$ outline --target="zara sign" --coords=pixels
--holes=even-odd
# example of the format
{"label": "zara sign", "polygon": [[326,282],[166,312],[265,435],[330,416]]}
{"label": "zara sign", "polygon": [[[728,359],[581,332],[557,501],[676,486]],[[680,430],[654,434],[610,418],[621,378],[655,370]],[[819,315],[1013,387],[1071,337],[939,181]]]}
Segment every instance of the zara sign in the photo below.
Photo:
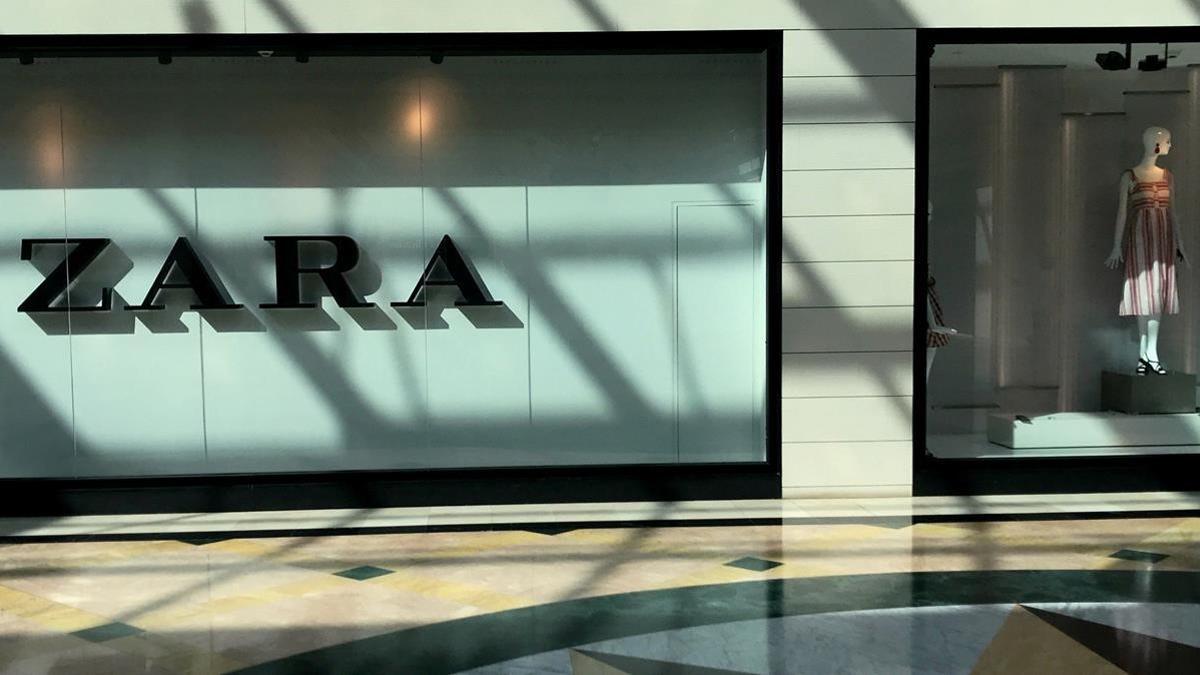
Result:
{"label": "zara sign", "polygon": [[[377,306],[353,290],[347,275],[358,265],[360,253],[357,243],[347,235],[323,236],[264,236],[264,240],[275,245],[276,300],[258,305],[264,309],[308,309],[317,307],[318,303],[302,299],[301,282],[306,276],[318,280],[342,308],[369,308]],[[68,291],[75,281],[113,245],[112,238],[60,238],[56,239],[22,239],[20,256],[22,260],[32,260],[37,249],[48,246],[73,246],[17,308],[21,313],[76,312],[106,312],[113,310],[113,288],[103,287],[99,304],[75,306],[70,303]],[[191,290],[197,299],[191,310],[213,310],[242,309],[244,305],[234,302],[213,270],[185,237],[178,237],[140,304],[123,307],[130,311],[158,311],[166,309],[166,305],[157,303],[164,290]],[[472,265],[447,234],[441,240],[407,300],[389,303],[394,308],[424,307],[426,288],[438,286],[456,288],[460,298],[454,305],[462,307],[496,307],[504,303],[493,299]],[[318,266],[304,265],[301,260],[301,245],[332,247],[334,257],[331,263]]]}

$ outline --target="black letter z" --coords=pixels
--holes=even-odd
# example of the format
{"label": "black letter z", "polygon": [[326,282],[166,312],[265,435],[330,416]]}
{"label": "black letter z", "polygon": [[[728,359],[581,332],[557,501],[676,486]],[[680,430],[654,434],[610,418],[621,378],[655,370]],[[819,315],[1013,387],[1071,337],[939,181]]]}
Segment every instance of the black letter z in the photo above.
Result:
{"label": "black letter z", "polygon": [[51,305],[64,295],[89,265],[93,263],[110,244],[112,240],[108,238],[57,238],[53,239],[22,239],[20,255],[22,260],[32,260],[34,247],[55,244],[65,246],[75,244],[58,266],[47,275],[45,279],[18,307],[18,312],[109,311],[112,306],[112,288],[101,288],[101,303],[97,306],[80,306],[62,305]]}

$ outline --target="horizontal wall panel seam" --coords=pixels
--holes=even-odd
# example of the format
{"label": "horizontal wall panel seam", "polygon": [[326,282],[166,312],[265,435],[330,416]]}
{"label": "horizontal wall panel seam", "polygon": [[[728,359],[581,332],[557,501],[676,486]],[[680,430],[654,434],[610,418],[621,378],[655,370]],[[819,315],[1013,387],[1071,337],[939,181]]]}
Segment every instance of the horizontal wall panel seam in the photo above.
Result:
{"label": "horizontal wall panel seam", "polygon": [[914,120],[909,119],[905,120],[895,120],[861,121],[852,120],[842,121],[827,121],[783,122],[782,126],[786,127],[821,126],[862,125],[891,125],[904,124],[911,125],[916,124]]}
{"label": "horizontal wall panel seam", "polygon": [[881,308],[879,309],[891,308],[902,309],[911,308],[915,305],[909,304],[887,304],[883,305],[873,304],[840,304],[838,305],[784,305],[782,309],[818,309],[833,310],[847,308],[864,309]]}
{"label": "horizontal wall panel seam", "polygon": [[856,350],[852,351],[784,351],[780,353],[783,355],[843,355],[866,354],[912,354],[912,350]]}
{"label": "horizontal wall panel seam", "polygon": [[[807,173],[837,171],[912,171],[912,167],[832,167],[826,168],[822,167],[820,168],[798,169],[784,169],[784,173]],[[789,217],[801,217],[799,216],[786,216]]]}
{"label": "horizontal wall panel seam", "polygon": [[[914,258],[890,258],[868,259],[816,259],[816,258],[800,260],[786,260],[782,263],[786,265],[797,264],[837,264],[860,263],[910,263],[915,262]],[[912,306],[910,305],[900,305],[903,306]]]}
{"label": "horizontal wall panel seam", "polygon": [[911,443],[912,439],[872,439],[868,440],[842,441],[783,441],[782,445],[793,445],[797,446],[804,445],[840,443],[851,444],[880,444]]}
{"label": "horizontal wall panel seam", "polygon": [[[848,219],[878,217],[902,217],[907,216],[911,218],[916,215],[912,213],[867,213],[863,214],[857,213],[842,213],[838,214],[804,214],[788,216],[783,217],[783,221],[792,220],[819,218],[844,218]],[[909,224],[915,224],[915,220],[908,220]],[[911,168],[905,170],[912,170]]]}
{"label": "horizontal wall panel seam", "polygon": [[841,74],[819,75],[784,75],[783,79],[787,80],[802,79],[882,79],[886,78],[895,79],[913,79],[916,75],[911,74]]}
{"label": "horizontal wall panel seam", "polygon": [[785,396],[779,398],[796,401],[802,401],[819,399],[822,400],[847,399],[911,399],[913,394],[844,394],[840,395]]}
{"label": "horizontal wall panel seam", "polygon": [[912,212],[886,212],[864,213],[813,213],[784,216],[784,219],[801,218],[820,218],[843,217],[871,217],[894,216],[907,216],[914,217],[916,214]]}

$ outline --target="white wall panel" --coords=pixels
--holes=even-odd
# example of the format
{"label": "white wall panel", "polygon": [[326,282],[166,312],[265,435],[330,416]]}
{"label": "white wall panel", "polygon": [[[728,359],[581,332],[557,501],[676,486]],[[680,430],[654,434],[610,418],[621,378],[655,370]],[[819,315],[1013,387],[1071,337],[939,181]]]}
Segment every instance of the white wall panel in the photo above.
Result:
{"label": "white wall panel", "polygon": [[893,0],[885,2],[834,0],[744,0],[733,4],[724,0],[512,0],[444,0],[436,3],[365,0],[245,0],[249,31],[294,31],[298,25],[314,31],[354,31],[611,30],[787,28],[802,29],[909,28],[919,26],[993,26],[1082,25],[1114,26],[1191,24],[1196,21],[1196,8],[1186,0],[1160,0],[1151,14],[1133,3],[1097,3],[1091,0],[1061,0],[1054,2],[1023,0],[1002,3],[991,0]]}
{"label": "white wall panel", "polygon": [[[134,313],[123,310],[123,305],[141,304],[178,236],[196,242],[194,198],[192,189],[124,189],[68,189],[65,201],[67,232],[70,237],[112,237],[110,250],[83,272],[72,292],[72,304],[91,305],[98,302],[100,281],[118,279],[113,298],[114,312],[71,314],[73,386],[77,453],[76,471],[85,475],[141,475],[203,472],[206,468],[203,418],[199,315],[186,309],[192,295],[163,292],[162,297],[176,300],[165,310]],[[68,118],[68,148],[86,145],[71,135],[86,135]],[[133,265],[123,275],[121,263]]]}
{"label": "white wall panel", "polygon": [[893,216],[865,216],[795,217],[783,219],[783,262],[878,260],[913,260],[913,215]]}
{"label": "white wall panel", "polygon": [[784,123],[912,122],[915,118],[915,78],[910,76],[882,77],[784,77],[782,114]]}
{"label": "white wall panel", "polygon": [[906,261],[870,261],[872,262],[783,263],[782,286],[783,308],[807,307],[830,307],[912,305],[913,295],[913,263]]}
{"label": "white wall panel", "polygon": [[244,30],[251,32],[428,32],[755,29],[858,29],[973,26],[1153,26],[1194,24],[1199,11],[1191,0],[1159,0],[1151,13],[1136,3],[1098,3],[1093,0],[1026,1],[1000,2],[993,0],[893,0],[886,2],[853,2],[845,0],[744,0],[733,4],[724,0],[521,0],[444,0],[437,2],[358,0],[83,0],[5,0],[4,33],[39,32],[177,32],[187,25],[192,32],[206,32],[206,13],[215,16],[215,31]]}
{"label": "white wall panel", "polygon": [[887,441],[883,442],[787,443],[783,444],[783,486],[802,488],[829,487],[856,487],[910,484],[912,479],[912,456],[911,443],[907,441]]}
{"label": "white wall panel", "polygon": [[906,396],[912,394],[912,356],[910,352],[879,352],[872,353],[810,354],[786,354],[782,356],[782,396],[788,398],[891,396]]}
{"label": "white wall panel", "polygon": [[813,30],[785,31],[783,47],[783,75],[788,76],[828,76],[915,75],[915,30],[843,30],[833,31]]}
{"label": "white wall panel", "polygon": [[[61,239],[65,234],[62,189],[25,189],[0,190],[0,288],[5,289],[5,305],[0,312],[0,380],[6,393],[0,407],[0,475],[7,477],[44,476],[72,466],[74,454],[70,339],[66,314],[48,316],[17,313],[16,306],[44,280],[45,273],[57,266],[66,252],[65,246],[51,245],[39,247],[32,262],[20,260],[21,238]],[[21,125],[17,109],[3,107],[0,111],[0,142],[7,149],[0,163],[0,176],[8,182],[26,173],[25,178],[36,183],[40,163],[13,161],[28,152],[30,161],[38,154],[20,131]],[[51,134],[44,146],[50,164],[60,151],[57,134]],[[58,117],[56,108],[51,121],[57,126]]]}
{"label": "white wall panel", "polygon": [[0,28],[5,34],[93,33],[179,33],[244,32],[244,0],[4,0]]}
{"label": "white wall panel", "polygon": [[863,215],[897,215],[913,213],[915,171],[903,170],[860,170],[783,172],[783,216]]}
{"label": "white wall panel", "polygon": [[783,352],[844,352],[867,351],[911,351],[913,341],[912,332],[913,313],[911,307],[782,309],[782,333],[781,346]]}
{"label": "white wall panel", "polygon": [[788,124],[783,127],[783,170],[898,168],[911,168],[915,167],[914,125],[909,123],[864,123],[860,124]]}
{"label": "white wall panel", "polygon": [[844,441],[911,440],[911,397],[878,397],[870,398],[787,399],[782,400],[782,442],[831,442]]}

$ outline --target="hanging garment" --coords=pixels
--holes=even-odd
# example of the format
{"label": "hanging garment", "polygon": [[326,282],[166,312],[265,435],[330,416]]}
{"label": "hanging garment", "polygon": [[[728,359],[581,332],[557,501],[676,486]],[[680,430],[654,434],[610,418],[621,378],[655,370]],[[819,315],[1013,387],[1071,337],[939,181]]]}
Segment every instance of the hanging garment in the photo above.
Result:
{"label": "hanging garment", "polygon": [[[933,327],[945,327],[943,312],[936,290],[936,280],[929,275],[927,285],[928,302],[932,315]],[[932,330],[927,330],[927,348],[938,348],[946,346],[950,341],[950,336],[944,333],[936,332]]]}
{"label": "hanging garment", "polygon": [[1123,241],[1125,287],[1119,309],[1120,316],[1138,316],[1179,313],[1175,263],[1177,244],[1175,239],[1171,198],[1173,179],[1169,171],[1164,170],[1163,179],[1158,181],[1142,181],[1130,170],[1132,184],[1128,196],[1129,210],[1127,217],[1128,228]]}

